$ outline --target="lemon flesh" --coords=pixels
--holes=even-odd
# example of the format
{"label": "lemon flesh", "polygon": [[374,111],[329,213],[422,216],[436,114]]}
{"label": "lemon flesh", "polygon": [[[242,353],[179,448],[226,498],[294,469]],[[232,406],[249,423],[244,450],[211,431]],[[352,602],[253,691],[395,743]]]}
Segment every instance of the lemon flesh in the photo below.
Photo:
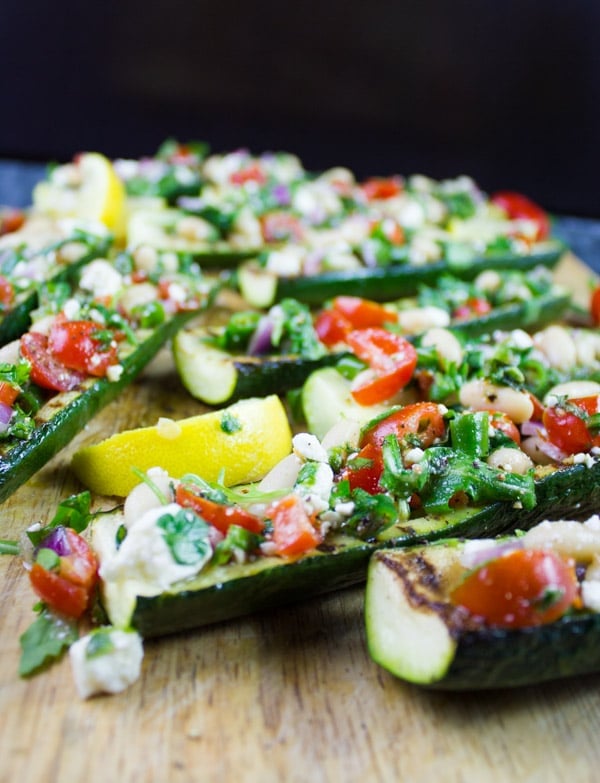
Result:
{"label": "lemon flesh", "polygon": [[163,468],[174,478],[180,478],[187,473],[194,473],[211,482],[220,478],[229,486],[256,481],[260,479],[291,451],[291,431],[284,407],[277,396],[273,395],[262,399],[246,399],[221,410],[177,421],[161,420],[157,425],[119,433],[98,444],[82,448],[73,457],[72,468],[81,482],[97,494],[126,496],[139,481],[132,468],[144,471],[156,466]]}
{"label": "lemon flesh", "polygon": [[[80,155],[74,164],[58,168],[49,179],[36,185],[33,192],[33,204],[36,211],[56,218],[73,217],[85,220],[102,222],[112,232],[120,233],[123,227],[125,203],[125,190],[123,184],[116,174],[110,161],[100,153],[91,152]],[[68,169],[73,172],[71,182],[59,173]]]}

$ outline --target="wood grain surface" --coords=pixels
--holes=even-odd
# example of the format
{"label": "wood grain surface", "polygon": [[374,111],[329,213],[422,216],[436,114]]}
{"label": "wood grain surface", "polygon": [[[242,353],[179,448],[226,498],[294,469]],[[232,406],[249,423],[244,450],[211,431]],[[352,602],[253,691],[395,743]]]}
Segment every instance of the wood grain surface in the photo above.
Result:
{"label": "wood grain surface", "polygon": [[[440,694],[405,685],[377,667],[367,655],[362,615],[363,591],[359,588],[186,634],[147,643],[142,678],[123,695],[80,701],[72,681],[68,658],[32,680],[18,679],[19,636],[32,621],[33,596],[19,559],[0,557],[1,610],[0,617],[0,782],[105,783],[216,781],[312,781],[486,782],[545,783],[570,780],[580,783],[599,780],[600,675],[503,692]],[[158,415],[180,417],[198,413],[202,408],[182,391],[166,354],[136,384],[100,414],[71,445],[1,507],[0,538],[15,538],[31,521],[48,518],[59,500],[80,489],[68,468],[72,451],[122,429],[155,423]],[[591,273],[570,257],[561,266],[558,276],[576,288],[584,302]]]}

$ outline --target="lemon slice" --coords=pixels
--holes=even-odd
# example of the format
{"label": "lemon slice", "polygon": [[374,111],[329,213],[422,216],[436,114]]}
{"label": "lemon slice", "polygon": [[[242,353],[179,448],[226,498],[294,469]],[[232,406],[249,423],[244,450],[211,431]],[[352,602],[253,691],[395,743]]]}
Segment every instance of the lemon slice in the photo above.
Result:
{"label": "lemon slice", "polygon": [[241,401],[224,409],[177,421],[162,419],[155,426],[122,432],[98,444],[83,448],[73,456],[72,467],[78,478],[93,492],[103,495],[126,496],[139,481],[131,468],[137,468],[143,471],[155,466],[163,467],[173,478],[179,478],[187,473],[193,473],[213,482],[221,475],[225,484],[230,486],[259,480],[276,464],[291,452],[291,431],[284,407],[277,396],[273,395],[262,399],[254,398]]}
{"label": "lemon slice", "polygon": [[82,154],[72,163],[57,167],[51,174],[49,180],[37,184],[33,192],[33,205],[35,210],[55,218],[72,217],[84,220],[97,221],[102,223],[113,232],[120,232],[124,223],[125,195],[124,185],[116,174],[110,161],[100,153],[91,152]]}

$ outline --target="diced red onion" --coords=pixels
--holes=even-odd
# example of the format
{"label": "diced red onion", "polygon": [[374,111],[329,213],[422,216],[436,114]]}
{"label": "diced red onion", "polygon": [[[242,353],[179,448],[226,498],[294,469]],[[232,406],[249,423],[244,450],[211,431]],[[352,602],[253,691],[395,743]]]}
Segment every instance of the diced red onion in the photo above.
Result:
{"label": "diced red onion", "polygon": [[13,409],[8,405],[4,403],[0,403],[0,432],[5,432],[9,425],[11,419],[13,415]]}
{"label": "diced red onion", "polygon": [[306,255],[303,265],[303,274],[309,276],[317,274],[322,271],[323,251],[313,251]]}
{"label": "diced red onion", "polygon": [[58,526],[52,530],[48,536],[44,538],[39,547],[51,549],[59,556],[66,556],[71,554],[71,548],[67,537],[65,528],[62,526]]}
{"label": "diced red onion", "polygon": [[522,435],[527,436],[538,435],[543,427],[542,423],[537,421],[529,420],[522,423],[521,427],[521,431]]}
{"label": "diced red onion", "polygon": [[192,211],[197,211],[201,209],[204,205],[204,201],[201,197],[195,196],[181,196],[177,201],[178,206],[185,210]]}
{"label": "diced red onion", "polygon": [[371,242],[367,241],[362,244],[361,253],[362,259],[365,266],[370,268],[378,266],[378,262],[376,256],[374,244]]}
{"label": "diced red onion", "polygon": [[510,551],[522,548],[522,543],[518,541],[503,542],[499,543],[492,539],[467,542],[465,545],[461,557],[461,564],[468,569],[476,568],[484,563],[497,558]]}
{"label": "diced red onion", "polygon": [[263,316],[259,321],[255,331],[250,341],[248,348],[248,354],[251,356],[258,356],[267,353],[271,350],[272,346],[271,338],[273,333],[274,325],[272,319],[268,316]]}
{"label": "diced red onion", "polygon": [[271,194],[279,206],[289,206],[291,202],[291,198],[290,191],[287,185],[280,183],[272,188]]}

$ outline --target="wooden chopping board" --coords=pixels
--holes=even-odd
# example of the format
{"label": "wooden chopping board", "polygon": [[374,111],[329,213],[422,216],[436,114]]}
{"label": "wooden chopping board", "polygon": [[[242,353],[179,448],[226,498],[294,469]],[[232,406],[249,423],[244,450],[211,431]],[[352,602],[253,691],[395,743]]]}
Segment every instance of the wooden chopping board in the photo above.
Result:
{"label": "wooden chopping board", "polygon": [[[97,783],[287,781],[375,781],[467,783],[471,781],[533,783],[573,780],[582,783],[599,780],[600,675],[503,692],[443,694],[421,690],[395,680],[371,661],[366,650],[362,614],[364,592],[360,588],[181,635],[147,643],[142,678],[123,695],[80,701],[74,687],[67,658],[44,674],[26,681],[18,679],[19,636],[32,621],[33,594],[18,558],[0,557],[0,783]],[[68,469],[73,450],[123,429],[155,423],[159,415],[180,418],[203,410],[182,389],[165,354],[141,380],[100,414],[72,444],[0,508],[0,538],[16,538],[31,521],[49,518],[59,500],[81,489]],[[575,289],[582,304],[587,301],[591,271],[569,256],[557,271],[558,279]]]}

